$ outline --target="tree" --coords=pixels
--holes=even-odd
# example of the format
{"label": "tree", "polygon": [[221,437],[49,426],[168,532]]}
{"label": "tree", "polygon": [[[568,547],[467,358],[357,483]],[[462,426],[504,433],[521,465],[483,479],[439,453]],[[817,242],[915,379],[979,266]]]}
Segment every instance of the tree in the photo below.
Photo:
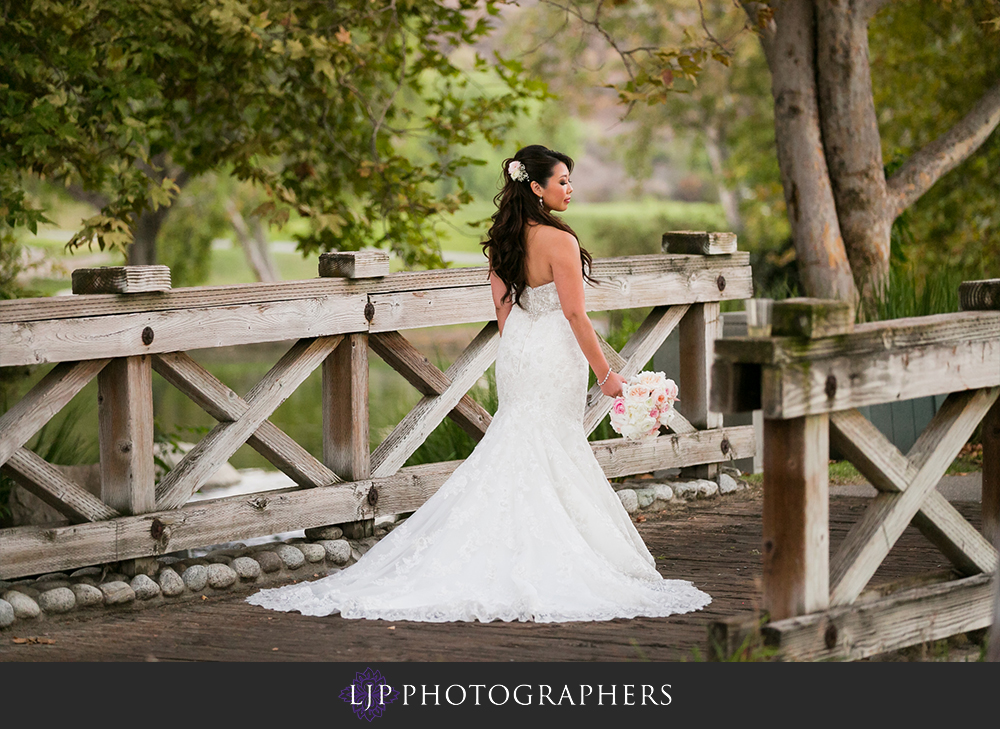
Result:
{"label": "tree", "polygon": [[[943,176],[974,154],[1000,123],[1000,80],[995,76],[939,135],[894,164],[894,172],[886,176],[869,56],[869,23],[887,4],[886,0],[782,0],[774,2],[740,2],[747,25],[759,37],[770,74],[778,164],[802,285],[808,295],[849,300],[870,299],[884,285],[889,269],[892,224]],[[578,18],[604,36],[623,61],[626,77],[615,84],[622,101],[628,105],[665,100],[672,92],[690,90],[677,82],[695,83],[710,63],[730,64],[732,39],[721,35],[711,26],[702,1],[697,3],[699,14],[686,19],[687,35],[668,44],[618,45],[612,31],[613,23],[634,20],[656,4],[641,2],[573,2],[568,0],[545,0],[545,4]],[[951,3],[984,58],[996,59],[1000,48],[1000,5],[994,0]],[[914,2],[905,11],[889,6],[896,12],[927,13],[924,3]],[[677,16],[683,8],[679,2],[670,4]]]}
{"label": "tree", "polygon": [[[22,181],[29,174],[59,182],[92,199],[101,209],[69,243],[124,250],[133,243],[155,238],[170,204],[188,180],[210,170],[229,169],[238,179],[258,184],[269,198],[254,213],[278,224],[294,212],[310,220],[312,228],[298,240],[302,252],[380,246],[395,250],[407,264],[442,264],[430,234],[438,215],[469,201],[457,173],[475,160],[449,152],[477,138],[495,142],[527,101],[543,94],[542,84],[521,81],[516,63],[474,57],[474,69],[493,69],[503,88],[487,95],[470,86],[468,73],[448,59],[450,50],[486,36],[503,0],[437,2],[272,0],[106,0],[91,2],[0,0],[0,226],[33,229],[45,216],[25,198]],[[397,152],[402,141],[416,135],[436,157],[421,165]],[[456,179],[458,191],[443,197],[434,194],[436,183]],[[407,101],[419,101],[423,113],[416,115]],[[132,256],[133,262],[149,262],[145,254]]]}

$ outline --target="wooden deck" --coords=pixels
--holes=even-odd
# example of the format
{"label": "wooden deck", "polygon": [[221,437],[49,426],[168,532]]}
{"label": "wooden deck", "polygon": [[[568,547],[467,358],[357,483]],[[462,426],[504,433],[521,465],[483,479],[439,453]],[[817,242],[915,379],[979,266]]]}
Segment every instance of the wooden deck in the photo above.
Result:
{"label": "wooden deck", "polygon": [[[759,489],[708,501],[690,503],[649,518],[637,526],[665,576],[688,579],[713,596],[713,603],[703,611],[669,618],[559,624],[454,623],[432,624],[318,618],[267,611],[244,603],[245,593],[142,609],[95,612],[60,621],[51,620],[0,632],[0,661],[655,661],[695,661],[695,649],[704,654],[709,621],[752,611],[760,598],[761,496]],[[873,584],[948,568],[950,563],[912,527],[908,528],[874,577]],[[869,501],[858,497],[832,497],[830,507],[830,531],[834,549]],[[978,528],[981,513],[979,503],[956,503],[958,510]],[[52,644],[13,644],[13,638],[32,636],[51,638]]]}

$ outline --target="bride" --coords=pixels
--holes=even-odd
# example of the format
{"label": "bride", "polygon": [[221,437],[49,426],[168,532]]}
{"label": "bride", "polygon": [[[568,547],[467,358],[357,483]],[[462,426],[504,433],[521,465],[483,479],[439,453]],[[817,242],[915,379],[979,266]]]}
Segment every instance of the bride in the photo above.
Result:
{"label": "bride", "polygon": [[563,154],[532,144],[504,162],[504,187],[495,200],[498,206],[484,248],[490,260],[490,280],[501,338],[495,366],[499,407],[483,439],[467,459],[423,506],[375,545],[353,566],[315,581],[262,590],[246,600],[266,608],[318,616],[339,612],[341,617],[432,622],[514,620],[544,622],[589,621],[640,616],[660,617],[702,609],[712,598],[686,581],[664,579],[591,451],[582,425],[590,364],[606,397],[619,396],[624,379],[609,366],[584,307],[584,280],[589,278],[590,255],[579,245],[571,228],[551,212],[566,210],[571,198],[573,160]]}

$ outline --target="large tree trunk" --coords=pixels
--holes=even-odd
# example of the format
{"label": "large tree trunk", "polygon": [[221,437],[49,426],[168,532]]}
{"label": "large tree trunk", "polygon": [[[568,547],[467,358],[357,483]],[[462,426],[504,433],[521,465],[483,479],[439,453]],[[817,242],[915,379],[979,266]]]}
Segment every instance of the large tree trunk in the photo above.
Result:
{"label": "large tree trunk", "polygon": [[736,191],[727,186],[725,176],[725,167],[726,153],[722,140],[723,135],[718,126],[710,121],[705,122],[705,141],[706,151],[716,184],[719,197],[729,229],[734,232],[741,233],[743,229],[743,223]]}
{"label": "large tree trunk", "polygon": [[145,211],[139,218],[136,225],[133,242],[128,248],[127,257],[127,265],[156,265],[156,243],[159,232],[170,210],[170,207],[161,207],[154,211]]}
{"label": "large tree trunk", "polygon": [[[815,75],[815,18],[813,0],[785,0],[778,7],[761,38],[772,79],[772,92],[775,103],[775,124],[777,155],[801,279],[807,295],[822,298],[856,301],[856,290],[841,231],[827,166],[820,126]],[[753,18],[756,11],[748,6]]]}
{"label": "large tree trunk", "polygon": [[889,215],[887,187],[884,172],[881,143],[873,97],[868,42],[868,22],[873,6],[869,0],[816,0],[816,20],[818,96],[824,149],[841,232],[855,282],[865,301],[882,288],[889,272],[890,236],[893,217]]}
{"label": "large tree trunk", "polygon": [[231,199],[226,206],[227,214],[231,221],[245,254],[246,258],[258,281],[265,282],[280,281],[280,276],[268,246],[264,229],[259,217],[251,217],[249,226],[234,203]]}

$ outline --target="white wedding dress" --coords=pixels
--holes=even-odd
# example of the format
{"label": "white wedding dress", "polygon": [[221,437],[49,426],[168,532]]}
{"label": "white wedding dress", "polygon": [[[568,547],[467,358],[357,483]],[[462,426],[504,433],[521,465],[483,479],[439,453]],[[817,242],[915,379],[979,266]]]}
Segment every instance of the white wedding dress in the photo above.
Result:
{"label": "white wedding dress", "polygon": [[318,580],[258,591],[246,601],[269,609],[321,616],[339,612],[343,617],[431,622],[491,620],[548,622],[591,621],[640,616],[660,617],[702,609],[712,598],[687,581],[664,579],[591,451],[582,425],[588,380],[588,364],[561,309],[554,282],[523,292],[522,307],[514,306],[505,324],[496,362],[499,408],[484,437],[469,457],[422,507],[373,546],[356,564]]}

